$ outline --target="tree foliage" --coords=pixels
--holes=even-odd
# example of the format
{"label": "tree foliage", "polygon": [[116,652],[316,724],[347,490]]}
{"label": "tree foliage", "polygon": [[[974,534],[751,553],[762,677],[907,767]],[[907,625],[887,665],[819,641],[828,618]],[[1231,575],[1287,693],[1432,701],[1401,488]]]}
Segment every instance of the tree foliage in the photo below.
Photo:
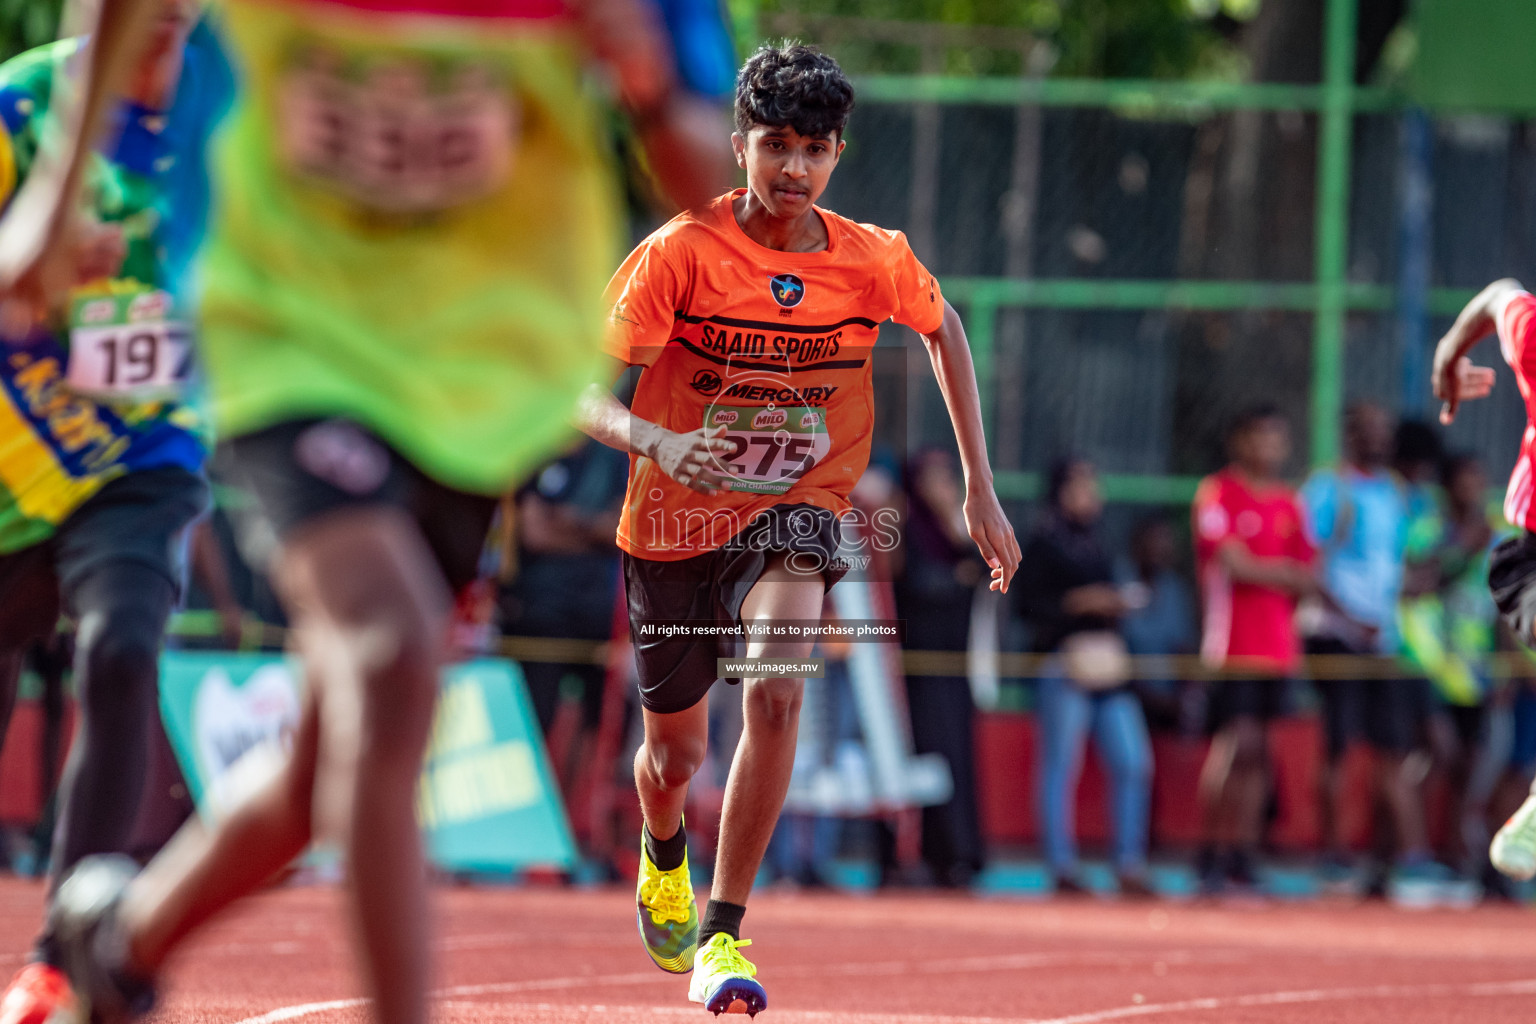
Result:
{"label": "tree foliage", "polygon": [[0,60],[8,59],[18,53],[53,40],[57,35],[59,19],[64,0],[0,0]]}
{"label": "tree foliage", "polygon": [[[920,25],[933,23],[1026,30],[1047,46],[1050,74],[1067,76],[1159,78],[1240,74],[1240,53],[1231,40],[1236,26],[1257,12],[1259,0],[730,0],[738,28],[756,20],[760,28],[801,17],[809,23],[826,16],[914,23],[914,37],[920,37]],[[838,39],[839,53],[856,72],[911,73],[922,69],[922,42],[905,44]],[[953,74],[1019,74],[1026,58],[997,45],[946,46],[943,71]]]}

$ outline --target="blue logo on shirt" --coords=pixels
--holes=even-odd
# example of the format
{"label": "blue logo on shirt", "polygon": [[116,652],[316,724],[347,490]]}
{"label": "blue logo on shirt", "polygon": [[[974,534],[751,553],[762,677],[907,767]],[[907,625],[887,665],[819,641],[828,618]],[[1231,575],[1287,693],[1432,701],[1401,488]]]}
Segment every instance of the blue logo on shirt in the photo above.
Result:
{"label": "blue logo on shirt", "polygon": [[770,290],[773,297],[780,306],[790,308],[798,305],[803,299],[805,292],[804,282],[797,276],[792,274],[782,274],[770,278]]}

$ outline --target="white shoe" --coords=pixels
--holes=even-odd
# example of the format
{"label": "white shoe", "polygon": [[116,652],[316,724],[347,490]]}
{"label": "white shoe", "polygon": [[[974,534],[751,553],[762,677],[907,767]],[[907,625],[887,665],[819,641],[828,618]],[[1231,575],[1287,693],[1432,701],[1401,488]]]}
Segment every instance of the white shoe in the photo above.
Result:
{"label": "white shoe", "polygon": [[727,933],[717,932],[710,936],[709,941],[698,946],[689,991],[690,1001],[704,1004],[706,1009],[718,1016],[722,1013],[745,1013],[753,1017],[767,1006],[766,992],[755,979],[757,968],[740,954],[739,949],[751,944],[751,940],[734,940]]}
{"label": "white shoe", "polygon": [[1489,852],[1492,863],[1502,873],[1512,878],[1523,881],[1536,877],[1536,794],[1528,797],[1522,805],[1497,832],[1491,843]]}

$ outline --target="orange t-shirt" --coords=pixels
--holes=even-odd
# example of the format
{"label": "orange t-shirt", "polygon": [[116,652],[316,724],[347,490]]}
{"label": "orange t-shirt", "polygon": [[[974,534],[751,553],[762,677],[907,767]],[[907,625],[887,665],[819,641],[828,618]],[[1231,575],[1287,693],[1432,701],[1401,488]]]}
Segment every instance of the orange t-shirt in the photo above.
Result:
{"label": "orange t-shirt", "polygon": [[847,496],[868,465],[873,425],[872,351],[881,322],[893,320],[926,335],[939,329],[945,309],[937,282],[915,257],[902,233],[860,224],[818,208],[828,233],[828,248],[810,254],[767,249],[746,236],[734,217],[732,203],[745,192],[739,189],[665,224],[631,253],[610,284],[612,312],[607,351],[629,364],[645,366],[631,407],[635,414],[676,432],[723,425],[734,451],[720,456],[717,470],[730,478],[728,488],[706,497],[673,481],[648,458],[634,456],[617,541],[631,555],[666,562],[716,550],[770,506],[805,502],[840,514],[849,508]]}

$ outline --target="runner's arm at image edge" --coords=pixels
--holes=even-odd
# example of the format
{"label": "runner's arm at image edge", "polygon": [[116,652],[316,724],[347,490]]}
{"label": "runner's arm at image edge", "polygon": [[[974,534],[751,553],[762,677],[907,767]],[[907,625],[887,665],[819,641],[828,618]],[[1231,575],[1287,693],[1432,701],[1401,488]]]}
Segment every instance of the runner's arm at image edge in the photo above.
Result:
{"label": "runner's arm at image edge", "polygon": [[1006,593],[1021,560],[1019,543],[994,491],[992,470],[988,461],[977,382],[964,327],[957,311],[945,300],[943,318],[937,330],[923,337],[957,440],[965,482],[964,511],[968,532],[992,571],[991,589]]}
{"label": "runner's arm at image edge", "polygon": [[1524,291],[1520,282],[1512,278],[1505,278],[1488,285],[1463,308],[1452,326],[1436,345],[1431,382],[1434,393],[1444,403],[1440,417],[1442,424],[1450,425],[1462,401],[1484,397],[1491,391],[1495,377],[1493,369],[1473,365],[1467,355],[1478,341],[1497,330],[1498,321],[1510,299]]}

